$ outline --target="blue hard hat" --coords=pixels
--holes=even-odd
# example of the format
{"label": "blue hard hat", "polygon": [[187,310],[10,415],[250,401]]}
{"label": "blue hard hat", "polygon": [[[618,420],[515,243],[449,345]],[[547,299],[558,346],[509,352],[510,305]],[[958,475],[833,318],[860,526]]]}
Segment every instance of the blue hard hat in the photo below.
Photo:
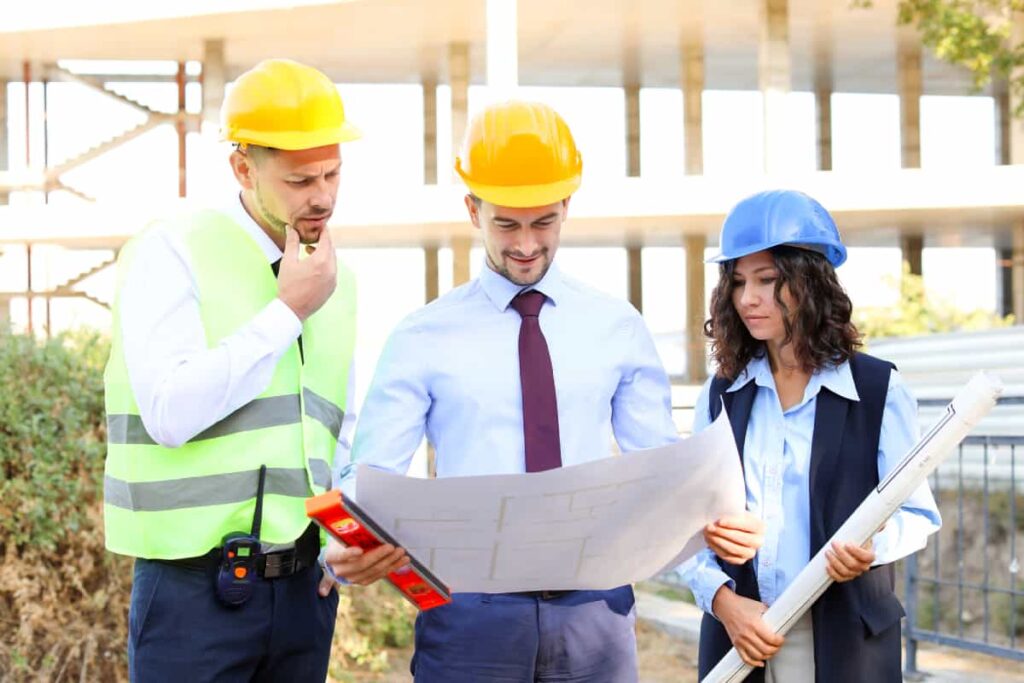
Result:
{"label": "blue hard hat", "polygon": [[799,191],[776,190],[758,193],[741,201],[730,211],[723,224],[720,237],[721,253],[707,260],[717,263],[735,259],[780,245],[786,245],[816,251],[824,255],[835,268],[841,265],[848,256],[833,218],[819,202]]}

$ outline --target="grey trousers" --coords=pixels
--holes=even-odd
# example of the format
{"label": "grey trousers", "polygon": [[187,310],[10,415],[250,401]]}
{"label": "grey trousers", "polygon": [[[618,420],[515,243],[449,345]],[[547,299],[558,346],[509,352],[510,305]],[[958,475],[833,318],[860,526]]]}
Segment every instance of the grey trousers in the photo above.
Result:
{"label": "grey trousers", "polygon": [[814,683],[815,679],[812,620],[809,610],[794,626],[785,637],[785,643],[776,655],[767,662],[766,671],[766,683]]}

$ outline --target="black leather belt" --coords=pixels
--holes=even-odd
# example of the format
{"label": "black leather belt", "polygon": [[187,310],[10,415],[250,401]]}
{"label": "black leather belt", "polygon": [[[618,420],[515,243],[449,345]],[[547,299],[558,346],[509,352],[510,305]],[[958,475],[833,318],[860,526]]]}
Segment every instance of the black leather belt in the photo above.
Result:
{"label": "black leather belt", "polygon": [[544,590],[546,591],[528,591],[519,594],[531,597],[536,597],[543,600],[550,600],[558,598],[573,592],[575,592],[571,590],[550,591]]}
{"label": "black leather belt", "polygon": [[[318,559],[320,548],[318,527],[314,524],[310,524],[296,542],[293,548],[261,554],[257,559],[257,574],[263,578],[270,579],[290,576],[316,564]],[[193,569],[215,571],[220,565],[222,557],[221,547],[217,547],[203,555],[190,558],[158,560],[167,564]]]}

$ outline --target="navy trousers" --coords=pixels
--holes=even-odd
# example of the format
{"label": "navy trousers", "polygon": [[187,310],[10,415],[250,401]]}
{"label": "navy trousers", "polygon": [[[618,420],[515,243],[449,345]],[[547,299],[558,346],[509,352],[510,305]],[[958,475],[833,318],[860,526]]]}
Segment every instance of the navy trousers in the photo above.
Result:
{"label": "navy trousers", "polygon": [[607,591],[573,591],[548,600],[529,594],[496,594],[456,593],[453,603],[420,613],[416,622],[416,647],[411,667],[416,683],[537,683],[544,682],[635,683],[638,677],[635,630],[634,595],[630,585]]}
{"label": "navy trousers", "polygon": [[129,615],[129,673],[132,683],[191,682],[211,681],[226,682],[325,681],[338,603],[337,591],[332,590],[327,598],[320,598],[317,590],[322,571],[317,565],[287,577],[257,580],[252,598],[238,609],[221,605],[214,593],[214,571],[194,569],[148,560],[136,559]]}

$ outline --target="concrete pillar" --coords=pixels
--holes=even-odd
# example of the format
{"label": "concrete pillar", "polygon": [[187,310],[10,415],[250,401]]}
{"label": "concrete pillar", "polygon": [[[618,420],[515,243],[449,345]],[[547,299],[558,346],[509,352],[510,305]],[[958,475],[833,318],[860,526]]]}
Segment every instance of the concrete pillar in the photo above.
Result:
{"label": "concrete pillar", "polygon": [[832,112],[831,105],[832,89],[830,85],[820,87],[816,84],[815,93],[816,115],[816,147],[817,169],[821,171],[833,171],[832,142]]}
{"label": "concrete pillar", "polygon": [[761,23],[761,35],[759,47],[759,88],[763,96],[764,126],[764,166],[767,173],[777,172],[786,168],[788,157],[786,139],[786,101],[791,88],[791,65],[788,23],[788,0],[762,0]]}
{"label": "concrete pillar", "polygon": [[[23,71],[22,80],[24,84],[24,129],[25,151],[25,169],[32,169],[31,139],[32,141],[31,126],[31,103],[32,67],[30,61],[26,60],[22,64]],[[29,316],[31,319],[31,306]]]}
{"label": "concrete pillar", "polygon": [[1010,295],[1010,309],[1007,313],[1013,313],[1017,324],[1024,324],[1024,223],[1018,222],[1012,227],[1010,255],[1011,259],[1008,278],[1009,284],[1007,291]]}
{"label": "concrete pillar", "polygon": [[451,246],[453,258],[453,276],[452,283],[454,288],[470,281],[470,258],[472,242],[471,238],[465,237],[454,237],[451,242]]}
{"label": "concrete pillar", "polygon": [[185,61],[178,61],[176,80],[178,99],[176,130],[178,139],[178,196],[183,199],[187,194],[187,141],[186,108],[186,65]]}
{"label": "concrete pillar", "polygon": [[903,230],[900,235],[900,246],[902,253],[902,260],[909,264],[909,269],[912,275],[922,275],[923,271],[922,266],[922,260],[924,239],[921,234],[917,234],[908,230]]}
{"label": "concrete pillar", "polygon": [[819,87],[816,82],[815,93],[816,115],[816,147],[817,169],[821,171],[833,171],[832,144],[832,112],[831,105],[832,89],[831,84]]}
{"label": "concrete pillar", "polygon": [[[898,29],[897,60],[897,73],[900,104],[901,168],[921,168],[920,114],[920,100],[923,88],[922,50],[920,40],[915,31],[907,26]],[[923,236],[907,228],[902,228],[900,238],[900,243],[903,254],[903,260],[909,263],[911,274],[922,275]]]}
{"label": "concrete pillar", "polygon": [[1013,144],[1014,138],[1022,138],[1022,135],[1014,135],[1015,124],[1019,124],[1012,115],[1011,100],[1008,90],[1008,85],[1005,81],[993,84],[994,113],[995,117],[994,125],[996,148],[994,154],[996,164],[1007,165],[1013,163]]}
{"label": "concrete pillar", "polygon": [[[1003,247],[997,254],[1000,261],[998,289],[1002,314],[1014,314],[1017,324],[1024,324],[1024,223],[1018,222],[1009,226],[1010,234]],[[1007,81],[996,84],[997,145],[997,161],[1002,164],[1024,164],[1024,119],[1013,114],[1021,104],[1020,91],[1012,92]],[[1018,46],[1024,39],[1024,19],[1019,14],[1015,14],[1009,43]],[[1011,80],[1016,81],[1024,77],[1024,68],[1017,67],[1010,75]]]}
{"label": "concrete pillar", "polygon": [[[1013,314],[1018,324],[1024,324],[1024,223],[1018,222],[1010,226],[1009,246],[1005,246],[997,250],[997,258],[999,265],[997,272],[997,296],[999,300],[999,308],[1002,315]],[[996,95],[997,138],[998,144],[997,159],[1000,164],[1024,164],[1024,122],[1021,118],[1013,116],[1013,112],[1019,101],[1019,97],[1010,95],[1008,85],[1004,82],[997,88]]]}
{"label": "concrete pillar", "polygon": [[693,383],[700,383],[707,377],[706,366],[706,347],[703,333],[705,318],[704,252],[708,241],[704,234],[686,235],[684,239],[686,266],[686,336],[687,380]]}
{"label": "concrete pillar", "polygon": [[705,81],[704,51],[702,42],[693,41],[684,44],[683,49],[682,79],[685,170],[686,175],[703,175],[703,115],[702,98]]}
{"label": "concrete pillar", "polygon": [[437,84],[436,79],[424,78],[422,85],[423,89],[424,153],[424,185],[436,185],[438,177],[437,171],[438,161],[437,118]]}
{"label": "concrete pillar", "polygon": [[27,244],[25,252],[26,254],[26,288],[25,286],[27,305],[27,332],[30,336],[34,334],[34,299],[33,294],[34,290],[33,273],[33,265],[32,244]]}
{"label": "concrete pillar", "polygon": [[626,146],[627,177],[640,177],[641,173],[640,118],[640,85],[632,84],[624,86],[625,102]]}
{"label": "concrete pillar", "polygon": [[429,245],[424,247],[425,281],[425,302],[428,303],[439,297],[439,248],[435,245]]}
{"label": "concrete pillar", "polygon": [[821,171],[831,171],[833,162],[832,153],[832,116],[831,99],[834,89],[833,50],[832,46],[834,33],[833,28],[831,6],[826,3],[817,8],[818,15],[814,35],[813,82],[816,116],[816,153],[817,169]]}
{"label": "concrete pillar", "polygon": [[1013,249],[1005,248],[996,248],[996,309],[999,315],[1005,316],[1014,312],[1013,307],[1014,303],[1012,293],[1013,282],[1012,272]]}
{"label": "concrete pillar", "polygon": [[224,96],[226,80],[226,72],[223,39],[206,39],[204,43],[204,49],[202,67],[202,117],[203,123],[212,125],[216,129],[219,125],[219,115]]}
{"label": "concrete pillar", "polygon": [[[0,79],[0,172],[9,171],[10,169],[9,156],[10,152],[9,145],[9,136],[7,110],[8,83],[5,79]],[[0,190],[0,205],[4,205],[9,203],[9,193]],[[0,301],[0,316],[6,312],[6,301]],[[4,319],[0,317],[0,325],[4,325]]]}
{"label": "concrete pillar", "polygon": [[518,84],[518,0],[486,0],[486,74],[489,97],[493,102],[511,97]]}
{"label": "concrete pillar", "polygon": [[451,93],[451,137],[453,148],[453,159],[459,154],[468,121],[468,92],[470,72],[469,55],[469,45],[465,43],[451,43],[449,47],[448,60],[449,82]]}
{"label": "concrete pillar", "polygon": [[997,258],[999,266],[997,270],[997,299],[999,314],[1004,315],[1014,314],[1016,324],[1024,324],[1024,222],[1019,222],[1010,227],[1009,246],[997,249]]}
{"label": "concrete pillar", "polygon": [[642,247],[638,245],[627,246],[628,295],[629,301],[642,314],[643,308],[642,274],[643,274],[642,263]]}
{"label": "concrete pillar", "polygon": [[923,89],[922,49],[920,39],[913,30],[904,27],[899,29],[897,51],[897,70],[900,105],[901,163],[902,168],[921,168],[920,115],[920,100]]}
{"label": "concrete pillar", "polygon": [[[703,37],[700,31],[694,30],[684,38],[682,53],[682,67],[683,115],[685,155],[684,165],[686,175],[703,175],[703,102],[702,98],[705,82],[705,67]],[[688,381],[696,383],[706,379],[706,349],[703,336],[705,290],[703,261],[707,240],[703,234],[692,234],[684,236],[685,262],[685,322],[686,374]],[[691,3],[699,6],[691,8],[700,11],[699,3]],[[694,22],[701,27],[702,22]]]}

